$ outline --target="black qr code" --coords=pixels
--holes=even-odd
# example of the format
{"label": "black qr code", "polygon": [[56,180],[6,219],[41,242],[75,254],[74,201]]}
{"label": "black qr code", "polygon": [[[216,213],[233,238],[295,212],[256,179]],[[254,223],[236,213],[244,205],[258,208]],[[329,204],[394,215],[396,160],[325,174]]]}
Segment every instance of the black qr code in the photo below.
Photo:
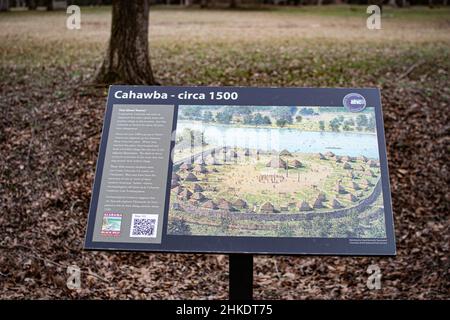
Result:
{"label": "black qr code", "polygon": [[[144,215],[140,215],[138,216],[133,216],[131,232],[130,236],[133,237],[155,237],[156,235],[157,219],[153,217],[145,217]],[[152,216],[154,215],[150,215],[148,216]]]}

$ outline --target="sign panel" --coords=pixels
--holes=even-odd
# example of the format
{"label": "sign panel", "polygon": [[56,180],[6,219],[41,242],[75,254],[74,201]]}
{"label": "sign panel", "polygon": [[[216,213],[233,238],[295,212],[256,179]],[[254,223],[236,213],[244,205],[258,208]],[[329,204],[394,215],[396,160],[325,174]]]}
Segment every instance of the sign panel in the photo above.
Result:
{"label": "sign panel", "polygon": [[353,255],[395,255],[395,244],[381,104],[378,89],[247,88],[239,87],[186,87],[110,86],[89,216],[85,247],[90,249],[178,252],[301,254]]}

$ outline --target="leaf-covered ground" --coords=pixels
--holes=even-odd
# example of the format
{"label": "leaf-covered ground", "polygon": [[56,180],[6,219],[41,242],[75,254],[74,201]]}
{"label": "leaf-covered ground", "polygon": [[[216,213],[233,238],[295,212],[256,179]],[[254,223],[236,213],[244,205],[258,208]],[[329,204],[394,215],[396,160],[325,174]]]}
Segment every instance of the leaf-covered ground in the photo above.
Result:
{"label": "leaf-covered ground", "polygon": [[[154,10],[151,15],[151,57],[156,76],[164,85],[336,86],[381,87],[398,253],[393,258],[259,256],[255,258],[254,294],[256,299],[367,298],[449,298],[449,177],[450,127],[449,122],[450,22],[448,10],[387,10],[381,31],[368,31],[365,27],[364,8],[348,9],[304,9],[254,12]],[[100,252],[87,252],[82,249],[107,90],[89,86],[89,80],[102,57],[109,32],[109,9],[82,9],[82,30],[66,31],[64,13],[0,13],[0,298],[140,298],[145,299],[182,298],[227,299],[228,277],[228,256]],[[66,288],[66,267],[73,264],[82,268],[82,289],[73,291]],[[383,274],[381,290],[370,290],[366,288],[367,268],[372,263],[378,264]]]}

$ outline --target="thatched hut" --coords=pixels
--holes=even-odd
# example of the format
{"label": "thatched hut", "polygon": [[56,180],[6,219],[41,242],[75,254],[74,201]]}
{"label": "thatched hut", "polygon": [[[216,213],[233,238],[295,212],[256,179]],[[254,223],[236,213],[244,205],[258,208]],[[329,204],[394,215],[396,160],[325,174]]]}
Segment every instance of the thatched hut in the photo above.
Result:
{"label": "thatched hut", "polygon": [[216,203],[214,201],[210,200],[209,200],[205,202],[201,205],[205,208],[215,210],[218,208]]}
{"label": "thatched hut", "polygon": [[184,163],[180,166],[180,170],[183,170],[188,171],[192,170],[193,167],[192,164],[188,163],[184,162],[186,163]]}
{"label": "thatched hut", "polygon": [[343,168],[347,170],[351,170],[352,168],[349,162],[345,162],[343,166]]}
{"label": "thatched hut", "polygon": [[303,165],[300,161],[295,159],[295,160],[290,161],[289,164],[291,167],[296,168],[301,168]]}
{"label": "thatched hut", "polygon": [[293,157],[292,156],[291,151],[290,153],[287,149],[283,149],[279,154],[279,156]]}
{"label": "thatched hut", "polygon": [[198,181],[198,179],[191,171],[185,178],[184,180],[187,181]]}
{"label": "thatched hut", "polygon": [[332,204],[332,208],[334,209],[338,209],[343,207],[343,206],[337,199],[333,199]]}
{"label": "thatched hut", "polygon": [[204,190],[202,186],[196,183],[195,185],[194,183],[193,190],[195,192],[203,192]]}
{"label": "thatched hut", "polygon": [[313,207],[313,208],[317,209],[324,208],[323,201],[324,200],[321,200],[318,196],[314,202]]}
{"label": "thatched hut", "polygon": [[360,157],[360,160],[364,162],[368,162],[370,160],[368,158],[363,155]]}
{"label": "thatched hut", "polygon": [[345,194],[347,192],[344,187],[340,184],[338,183],[336,187],[336,191],[340,194]]}
{"label": "thatched hut", "polygon": [[238,153],[235,151],[233,150],[232,149],[229,153],[230,158],[238,158]]}
{"label": "thatched hut", "polygon": [[312,207],[307,203],[309,202],[303,201],[302,201],[298,203],[297,207],[299,211],[308,211],[312,210]]}
{"label": "thatched hut", "polygon": [[260,208],[260,212],[263,213],[273,213],[275,212],[275,208],[274,207],[270,202],[267,202],[263,204]]}
{"label": "thatched hut", "polygon": [[177,210],[181,210],[181,207],[179,203],[175,202],[173,202],[172,205],[172,209]]}
{"label": "thatched hut", "polygon": [[335,155],[333,152],[329,151],[325,153],[325,156],[330,157],[334,157]]}
{"label": "thatched hut", "polygon": [[183,192],[184,188],[182,186],[178,186],[174,188],[173,187],[172,192],[173,192],[177,195],[181,194]]}
{"label": "thatched hut", "polygon": [[180,179],[181,179],[179,175],[175,173],[172,173],[171,182],[171,187],[173,188],[179,185]]}
{"label": "thatched hut", "polygon": [[248,207],[247,202],[242,199],[236,199],[238,200],[234,201],[232,205],[236,208],[239,209],[243,209]]}
{"label": "thatched hut", "polygon": [[355,182],[352,182],[352,188],[355,190],[360,190],[361,189],[359,185]]}
{"label": "thatched hut", "polygon": [[272,158],[266,165],[266,167],[279,168],[283,168],[284,170],[287,166],[287,165],[286,161],[285,161],[280,158]]}
{"label": "thatched hut", "polygon": [[186,201],[190,199],[192,195],[192,191],[191,193],[188,189],[184,189],[179,195],[178,193],[178,197],[183,200]]}
{"label": "thatched hut", "polygon": [[376,161],[372,160],[371,160],[368,162],[369,166],[369,167],[373,167],[374,168],[379,166],[379,165]]}
{"label": "thatched hut", "polygon": [[326,201],[326,194],[322,192],[318,194],[317,199],[319,199],[321,201]]}
{"label": "thatched hut", "polygon": [[218,208],[223,210],[230,211],[235,211],[235,209],[231,204],[231,203],[227,201],[222,199],[219,203],[218,206]]}
{"label": "thatched hut", "polygon": [[191,198],[191,199],[188,200],[189,203],[194,206],[198,206],[199,202],[196,200]]}
{"label": "thatched hut", "polygon": [[354,195],[350,193],[347,195],[347,200],[352,201],[350,202],[354,202],[358,201],[357,197]]}
{"label": "thatched hut", "polygon": [[349,156],[343,156],[342,159],[342,161],[346,162],[350,162],[351,161],[351,157]]}
{"label": "thatched hut", "polygon": [[327,160],[327,159],[322,153],[318,153],[318,155],[317,155],[320,160]]}
{"label": "thatched hut", "polygon": [[336,163],[342,163],[342,157],[340,156],[336,156],[335,159]]}
{"label": "thatched hut", "polygon": [[205,199],[205,195],[204,197],[203,193],[199,192],[194,192],[192,196],[191,195],[191,199],[193,199],[197,201],[201,201]]}

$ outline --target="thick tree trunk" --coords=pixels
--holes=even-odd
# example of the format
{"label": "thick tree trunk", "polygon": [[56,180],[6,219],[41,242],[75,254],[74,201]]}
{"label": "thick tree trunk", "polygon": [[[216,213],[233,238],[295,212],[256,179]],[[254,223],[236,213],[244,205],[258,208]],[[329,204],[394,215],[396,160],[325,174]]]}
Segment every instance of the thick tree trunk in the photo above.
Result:
{"label": "thick tree trunk", "polygon": [[26,3],[29,10],[36,10],[37,6],[37,1],[35,0],[27,0]]}
{"label": "thick tree trunk", "polygon": [[9,11],[10,5],[9,0],[0,0],[0,11]]}
{"label": "thick tree trunk", "polygon": [[102,84],[111,84],[115,83],[130,84],[157,84],[153,76],[152,70],[149,58],[148,39],[149,11],[149,0],[135,0],[131,1],[121,0],[113,0],[111,35],[106,56],[95,77],[95,83]]}
{"label": "thick tree trunk", "polygon": [[233,9],[238,7],[239,5],[239,1],[237,0],[230,0],[229,7],[229,8],[233,8]]}
{"label": "thick tree trunk", "polygon": [[45,2],[47,10],[48,11],[53,11],[54,7],[53,6],[53,0],[46,0]]}

